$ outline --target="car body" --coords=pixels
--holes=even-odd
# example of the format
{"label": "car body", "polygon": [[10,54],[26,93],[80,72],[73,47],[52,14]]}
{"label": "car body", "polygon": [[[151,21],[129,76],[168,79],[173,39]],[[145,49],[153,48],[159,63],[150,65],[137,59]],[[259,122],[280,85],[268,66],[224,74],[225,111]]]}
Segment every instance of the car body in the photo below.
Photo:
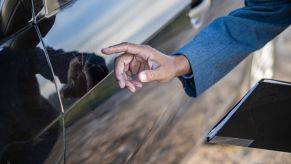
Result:
{"label": "car body", "polygon": [[[251,72],[256,72],[250,64],[255,62],[250,58],[243,62],[242,69],[230,74],[227,79],[234,79],[232,83],[227,86],[219,84],[197,99],[190,98],[186,96],[180,83],[177,79],[161,84],[153,83],[147,84],[135,94],[117,87],[112,69],[115,56],[105,56],[100,52],[101,48],[122,42],[131,42],[139,44],[147,44],[168,54],[173,54],[180,47],[196,35],[199,30],[217,16],[226,14],[231,9],[240,6],[241,1],[228,6],[222,5],[217,1],[213,1],[211,7],[209,0],[196,1],[182,0],[144,0],[140,1],[130,0],[121,1],[115,0],[83,0],[1,0],[1,6],[2,36],[0,41],[1,45],[1,53],[0,58],[3,78],[1,87],[1,138],[0,157],[1,163],[160,163],[178,163],[186,160],[193,147],[206,139],[206,131],[210,129],[210,125],[204,126],[199,130],[193,128],[193,122],[202,125],[207,121],[203,120],[209,117],[210,113],[203,115],[203,110],[213,108],[226,109],[241,96],[241,91],[246,91],[252,78]],[[224,113],[216,112],[212,125]],[[226,100],[221,90],[229,91]],[[202,120],[192,118],[200,115]]]}

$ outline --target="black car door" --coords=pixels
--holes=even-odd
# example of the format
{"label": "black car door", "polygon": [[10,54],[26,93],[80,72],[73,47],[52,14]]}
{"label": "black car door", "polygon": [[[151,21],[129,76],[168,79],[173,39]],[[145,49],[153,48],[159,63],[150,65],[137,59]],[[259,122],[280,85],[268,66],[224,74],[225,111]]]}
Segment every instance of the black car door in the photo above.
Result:
{"label": "black car door", "polygon": [[[194,100],[187,97],[177,79],[162,85],[157,85],[157,83],[147,84],[134,95],[117,87],[112,71],[113,65],[113,60],[118,54],[111,56],[106,56],[99,52],[101,48],[122,42],[146,43],[168,54],[172,54],[183,44],[190,40],[197,32],[201,24],[201,19],[210,5],[210,0],[199,1],[163,0],[159,1],[151,0],[136,1],[132,0],[121,1],[115,0],[86,0],[86,2],[78,0],[73,1],[65,0],[45,0],[41,11],[35,10],[37,30],[43,42],[44,50],[52,66],[58,91],[60,95],[62,108],[64,112],[65,140],[65,163],[117,163],[134,162],[138,163],[153,162],[181,162],[191,149],[193,142],[192,130],[184,127],[177,140],[170,141],[176,137],[171,135],[182,124],[176,124],[187,118],[185,114],[190,110]],[[179,144],[184,146],[176,149]],[[188,125],[186,120],[183,125]]]}
{"label": "black car door", "polygon": [[[92,163],[99,161],[104,163],[121,162],[129,162],[154,129],[158,126],[162,118],[174,114],[185,97],[183,89],[176,87],[169,94],[176,92],[174,96],[161,96],[166,93],[165,87],[158,87],[154,84],[147,86],[134,95],[125,90],[118,89],[112,72],[113,56],[105,56],[99,51],[103,47],[126,41],[138,43],[149,43],[152,39],[152,45],[162,49],[163,45],[155,45],[153,38],[168,25],[176,19],[181,28],[188,25],[193,29],[187,16],[191,5],[190,1],[173,0],[169,1],[137,1],[131,0],[123,1],[111,0],[107,1],[89,0],[85,2],[81,1],[73,1],[62,8],[62,3],[56,4],[58,12],[54,15],[49,11],[36,23],[40,30],[49,29],[47,33],[43,33],[42,38],[54,70],[59,80],[57,80],[65,113],[66,141],[66,163]],[[155,38],[164,39],[171,38],[165,35],[171,35],[176,25],[172,23],[171,27]],[[164,44],[164,49],[172,53],[178,45],[173,44],[169,45]],[[159,102],[172,102],[171,106]]]}
{"label": "black car door", "polygon": [[56,99],[57,91],[53,74],[50,64],[44,51],[43,45],[40,41],[37,28],[33,24],[32,4],[30,0],[6,0],[1,2],[1,22],[2,27],[0,41],[0,68],[1,74],[0,113],[1,121],[0,126],[1,130],[0,137],[0,163],[63,163],[64,151],[64,125],[62,117],[63,113],[59,99]]}

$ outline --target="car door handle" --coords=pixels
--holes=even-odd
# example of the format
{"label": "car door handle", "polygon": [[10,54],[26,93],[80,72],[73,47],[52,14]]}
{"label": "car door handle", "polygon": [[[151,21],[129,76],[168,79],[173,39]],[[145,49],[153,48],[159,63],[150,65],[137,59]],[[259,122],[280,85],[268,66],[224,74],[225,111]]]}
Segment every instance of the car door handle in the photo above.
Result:
{"label": "car door handle", "polygon": [[202,26],[207,13],[209,10],[211,4],[211,0],[202,0],[202,2],[200,3],[192,9],[190,11],[188,14],[189,17],[192,25],[193,25],[193,27],[197,29],[201,27]]}

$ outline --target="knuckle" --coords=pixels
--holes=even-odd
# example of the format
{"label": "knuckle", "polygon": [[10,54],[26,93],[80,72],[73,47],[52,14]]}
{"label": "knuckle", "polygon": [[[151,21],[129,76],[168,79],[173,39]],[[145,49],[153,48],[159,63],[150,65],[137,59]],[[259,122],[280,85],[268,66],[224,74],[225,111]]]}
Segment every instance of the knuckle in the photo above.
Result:
{"label": "knuckle", "polygon": [[147,79],[151,81],[157,80],[158,81],[159,81],[159,77],[157,77],[155,72],[151,71],[148,71],[147,74]]}
{"label": "knuckle", "polygon": [[115,65],[119,65],[122,61],[122,56],[117,56],[119,57],[116,57],[114,61]]}
{"label": "knuckle", "polygon": [[151,71],[144,72],[146,73],[146,76],[148,80],[152,80],[152,76],[153,76]]}
{"label": "knuckle", "polygon": [[141,45],[141,47],[147,49],[151,49],[152,47],[146,44],[142,44],[144,45]]}
{"label": "knuckle", "polygon": [[148,77],[152,78],[153,76],[153,75],[152,71],[148,71],[147,74]]}
{"label": "knuckle", "polygon": [[125,45],[129,45],[131,43],[127,42],[123,42],[120,44]]}
{"label": "knuckle", "polygon": [[133,47],[135,44],[128,42],[123,42],[122,44],[127,47]]}
{"label": "knuckle", "polygon": [[170,80],[168,75],[168,71],[164,70],[160,70],[158,73],[158,80],[161,82],[165,82],[169,80]]}
{"label": "knuckle", "polygon": [[139,49],[144,49],[145,48],[144,45],[137,44],[136,47]]}
{"label": "knuckle", "polygon": [[124,54],[123,53],[120,57],[125,60],[129,58],[131,59],[133,56],[131,54],[127,53]]}

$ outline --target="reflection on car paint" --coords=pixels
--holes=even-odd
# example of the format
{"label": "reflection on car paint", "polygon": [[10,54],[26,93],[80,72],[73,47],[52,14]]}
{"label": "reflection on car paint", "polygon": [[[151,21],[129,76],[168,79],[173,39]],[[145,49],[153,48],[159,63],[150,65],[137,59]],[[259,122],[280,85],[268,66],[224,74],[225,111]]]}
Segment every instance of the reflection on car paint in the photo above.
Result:
{"label": "reflection on car paint", "polygon": [[108,74],[108,71],[103,58],[91,53],[67,52],[62,51],[64,50],[55,50],[47,46],[48,53],[53,66],[57,66],[53,69],[63,85],[61,92],[62,98],[78,98],[82,96],[94,86]]}
{"label": "reflection on car paint", "polygon": [[4,40],[3,39],[8,37],[14,33],[25,27],[27,25],[28,25],[32,18],[31,10],[32,10],[31,4],[31,0],[1,0],[0,13],[1,20],[0,27],[0,40]]}
{"label": "reflection on car paint", "polygon": [[[94,85],[95,85],[106,76],[112,65],[112,58],[115,56],[103,56],[100,51],[101,47],[112,42],[113,40],[118,41],[133,41],[138,43],[142,43],[165,23],[171,19],[178,12],[175,10],[182,10],[189,3],[185,1],[170,0],[166,5],[164,3],[155,1],[143,1],[137,2],[132,0],[128,0],[123,2],[114,0],[107,1],[93,0],[89,0],[84,3],[81,1],[75,1],[57,14],[49,17],[38,22],[39,30],[46,29],[49,31],[43,34],[42,36],[47,49],[50,56],[57,56],[57,54],[48,50],[50,49],[61,50],[60,54],[73,52],[77,55],[83,54],[86,56],[91,56],[89,62],[94,57],[96,62],[90,72],[99,77],[93,81]],[[84,93],[67,96],[64,86],[68,77],[70,80],[71,86],[75,84],[71,83],[78,78],[75,78],[63,76],[66,80],[60,79],[59,88],[64,88],[59,92],[64,92],[62,99],[65,109],[67,109],[93,87],[92,85],[85,89],[85,85],[80,83],[80,88],[73,87],[74,92],[82,89]],[[56,72],[68,64],[68,61],[64,60],[59,61],[53,60],[52,64]],[[134,3],[137,8],[128,13],[123,12],[126,8],[133,5]],[[136,16],[137,11],[140,15],[139,17],[147,16],[147,17],[142,24]],[[86,79],[86,73],[78,79],[81,81],[91,79],[90,77]],[[168,10],[173,10],[167,15],[158,15]],[[137,31],[145,28],[147,28],[144,33]],[[126,27],[116,30],[122,24]],[[130,22],[128,24],[124,24],[124,21]],[[115,19],[118,14],[120,19]],[[72,74],[68,73],[68,75],[75,75],[77,74]],[[88,63],[92,65],[92,61]],[[103,61],[103,60],[105,60],[106,66]],[[113,30],[117,32],[112,33]],[[70,69],[64,69],[65,71]],[[89,80],[87,83],[91,83]]]}
{"label": "reflection on car paint", "polygon": [[[54,99],[56,88],[45,88],[47,83],[52,83],[52,76],[51,71],[47,64],[47,62],[44,58],[44,54],[40,46],[36,47],[39,40],[33,27],[15,38],[10,40],[1,46],[0,57],[0,70],[2,77],[0,84],[1,89],[0,98],[0,122],[0,163],[20,163],[24,161],[28,163],[42,163],[48,159],[53,154],[52,149],[60,154],[55,156],[54,160],[59,159],[63,152],[62,134],[63,130],[61,123],[57,120],[61,112],[59,99]],[[45,133],[39,134],[42,130],[51,124]],[[31,38],[30,42],[26,42],[26,37]],[[42,80],[37,79],[42,76]],[[59,149],[54,149],[54,147],[59,147]]]}
{"label": "reflection on car paint", "polygon": [[[57,77],[58,81],[56,81],[60,90],[61,98],[65,109],[71,104],[77,100],[90,90],[94,86],[106,76],[109,72],[103,58],[93,53],[89,53],[76,51],[65,51],[63,48],[59,49],[55,49],[49,45],[46,45],[46,48],[44,50],[48,55],[53,68],[54,73]],[[38,24],[39,32],[42,37],[46,37],[51,29],[54,25],[55,21],[55,16],[45,19]]]}

